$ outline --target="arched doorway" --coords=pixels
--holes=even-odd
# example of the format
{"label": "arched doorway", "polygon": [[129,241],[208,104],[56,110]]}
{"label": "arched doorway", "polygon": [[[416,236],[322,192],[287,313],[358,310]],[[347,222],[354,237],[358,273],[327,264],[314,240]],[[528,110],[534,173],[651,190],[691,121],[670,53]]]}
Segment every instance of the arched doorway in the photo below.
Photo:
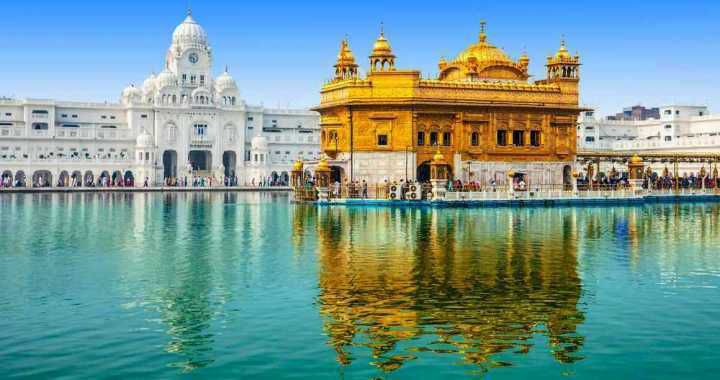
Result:
{"label": "arched doorway", "polygon": [[94,186],[94,175],[92,171],[88,170],[89,171],[86,171],[83,177],[84,186],[90,187]]}
{"label": "arched doorway", "polygon": [[236,169],[237,157],[236,152],[232,151],[225,151],[223,154],[223,164],[224,168],[226,177],[234,177]]}
{"label": "arched doorway", "polygon": [[429,182],[430,180],[430,161],[425,161],[418,166],[416,172],[416,180],[419,182]]}
{"label": "arched doorway", "polygon": [[194,171],[209,171],[212,166],[212,156],[210,151],[200,150],[194,150],[189,152],[188,161],[191,165]]}
{"label": "arched doorway", "polygon": [[271,174],[271,185],[277,185],[279,178],[279,176],[277,172],[273,171]]}
{"label": "arched doorway", "polygon": [[24,172],[25,171],[20,170],[15,173],[15,184],[13,184],[17,187],[26,187],[27,185],[26,180],[26,176]]}
{"label": "arched doorway", "polygon": [[335,182],[342,183],[343,181],[344,173],[344,169],[338,166],[332,166],[330,167],[331,171],[331,180],[334,184]]}
{"label": "arched doorway", "polygon": [[173,178],[177,177],[177,152],[173,150],[166,150],[163,154],[163,158],[164,178]]}
{"label": "arched doorway", "polygon": [[128,186],[134,186],[135,181],[133,173],[129,170],[128,170],[124,173],[124,177],[125,185]]}
{"label": "arched doorway", "polygon": [[67,187],[70,183],[70,176],[68,172],[63,170],[60,174],[58,180],[57,186],[60,187]]}
{"label": "arched doorway", "polygon": [[281,178],[281,184],[284,186],[288,186],[289,184],[289,176],[288,172],[283,171],[280,176]]}
{"label": "arched doorway", "polygon": [[33,187],[50,187],[52,184],[52,175],[50,171],[44,170],[39,170],[35,172],[34,171],[32,179]]}
{"label": "arched doorway", "polygon": [[111,177],[112,181],[112,184],[115,185],[121,186],[122,184],[122,172],[118,170],[117,170],[113,172]]}
{"label": "arched doorway", "polygon": [[0,176],[0,187],[8,187],[12,186],[13,178],[12,172],[9,170],[4,170]]}
{"label": "arched doorway", "polygon": [[572,187],[572,179],[573,181],[572,173],[572,169],[570,165],[565,165],[563,168],[563,183],[566,190],[571,189]]}
{"label": "arched doorway", "polygon": [[82,186],[82,174],[80,171],[76,170],[72,172],[71,177],[71,186],[75,187],[79,187]]}
{"label": "arched doorway", "polygon": [[110,185],[110,179],[111,181],[110,174],[108,171],[102,171],[98,179],[98,183],[99,185],[104,187]]}

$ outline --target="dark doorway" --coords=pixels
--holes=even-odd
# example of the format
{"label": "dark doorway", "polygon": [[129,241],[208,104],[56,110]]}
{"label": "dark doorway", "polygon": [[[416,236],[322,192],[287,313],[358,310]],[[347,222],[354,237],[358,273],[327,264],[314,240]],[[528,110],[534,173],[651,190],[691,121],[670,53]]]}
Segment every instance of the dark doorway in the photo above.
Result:
{"label": "dark doorway", "polygon": [[223,165],[225,169],[225,177],[234,177],[236,169],[237,157],[236,152],[232,151],[225,151],[223,154]]}
{"label": "dark doorway", "polygon": [[572,186],[572,181],[573,179],[572,174],[572,170],[570,165],[565,165],[563,168],[563,183],[566,190],[573,187]]}
{"label": "dark doorway", "polygon": [[332,166],[330,167],[331,171],[331,180],[334,184],[334,182],[342,183],[344,172],[343,168],[336,166]]}
{"label": "dark doorway", "polygon": [[194,150],[189,152],[188,160],[192,167],[193,171],[209,171],[211,167],[212,163],[211,152],[207,151]]}
{"label": "dark doorway", "polygon": [[417,167],[416,176],[417,181],[422,182],[426,182],[430,181],[430,168],[429,161],[426,161]]}
{"label": "dark doorway", "polygon": [[163,156],[164,178],[173,178],[177,177],[177,152],[173,150],[168,150],[163,153]]}

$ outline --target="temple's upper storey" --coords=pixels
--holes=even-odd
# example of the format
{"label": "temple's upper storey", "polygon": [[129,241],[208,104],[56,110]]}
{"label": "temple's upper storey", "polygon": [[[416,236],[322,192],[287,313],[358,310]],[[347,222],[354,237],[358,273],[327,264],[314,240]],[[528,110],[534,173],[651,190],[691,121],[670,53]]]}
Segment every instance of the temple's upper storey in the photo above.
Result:
{"label": "temple's upper storey", "polygon": [[429,102],[433,103],[462,102],[474,104],[490,104],[505,103],[521,105],[548,107],[577,108],[580,58],[569,53],[563,39],[556,54],[547,58],[547,79],[531,82],[528,70],[530,59],[525,52],[515,61],[502,50],[489,42],[485,24],[483,21],[477,42],[473,43],[451,60],[441,59],[439,63],[439,75],[434,79],[424,79],[418,70],[404,70],[396,68],[396,57],[383,29],[374,43],[369,58],[369,67],[365,76],[361,74],[347,38],[342,40],[333,79],[325,84],[321,92],[321,107],[351,103],[356,104],[371,103],[379,99],[401,102]]}

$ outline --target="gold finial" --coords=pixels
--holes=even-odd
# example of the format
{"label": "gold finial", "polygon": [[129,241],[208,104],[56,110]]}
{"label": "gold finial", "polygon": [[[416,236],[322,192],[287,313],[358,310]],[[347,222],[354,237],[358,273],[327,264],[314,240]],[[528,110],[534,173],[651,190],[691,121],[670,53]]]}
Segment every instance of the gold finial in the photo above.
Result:
{"label": "gold finial", "polygon": [[381,21],[380,26],[380,35],[384,37],[384,22]]}
{"label": "gold finial", "polygon": [[486,41],[487,37],[486,32],[486,24],[487,24],[485,20],[481,20],[480,24],[481,28],[479,38],[479,40],[481,43]]}

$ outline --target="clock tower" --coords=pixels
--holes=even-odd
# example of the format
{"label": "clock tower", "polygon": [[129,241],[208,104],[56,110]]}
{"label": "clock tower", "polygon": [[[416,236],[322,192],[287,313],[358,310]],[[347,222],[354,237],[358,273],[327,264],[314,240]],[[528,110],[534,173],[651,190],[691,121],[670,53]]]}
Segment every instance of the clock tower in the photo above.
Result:
{"label": "clock tower", "polygon": [[176,75],[179,87],[189,96],[194,89],[201,87],[205,87],[209,88],[212,81],[211,75],[212,61],[212,51],[209,45],[206,31],[194,20],[189,9],[187,16],[183,22],[176,28],[173,34],[172,43],[168,51],[166,59],[166,68]]}

